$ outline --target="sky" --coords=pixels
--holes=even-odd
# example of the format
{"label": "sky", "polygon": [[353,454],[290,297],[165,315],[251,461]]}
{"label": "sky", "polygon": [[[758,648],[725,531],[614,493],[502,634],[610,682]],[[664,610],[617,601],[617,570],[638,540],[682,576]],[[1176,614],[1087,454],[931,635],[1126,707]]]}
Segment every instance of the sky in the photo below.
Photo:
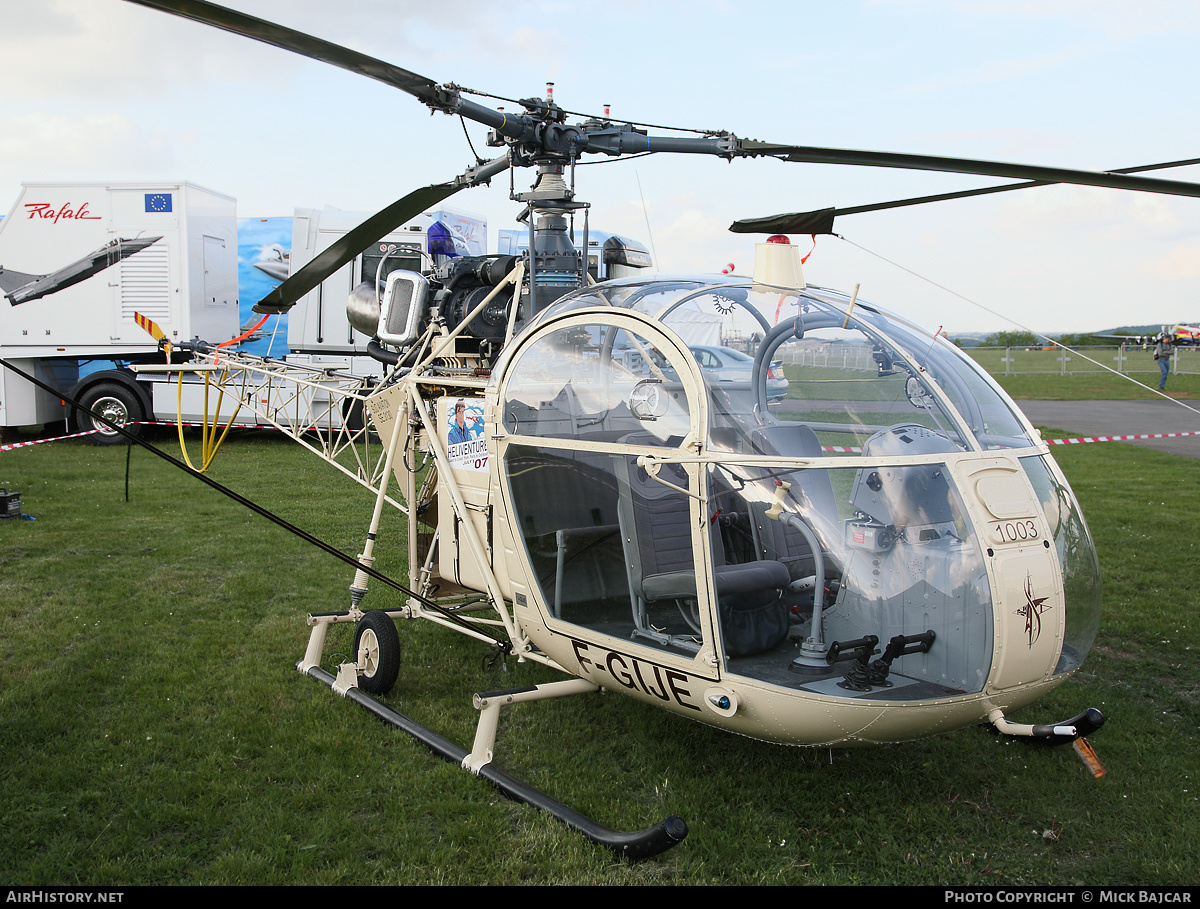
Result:
{"label": "sky", "polygon": [[[566,110],[666,126],[730,131],[739,137],[805,145],[929,154],[1099,170],[1200,157],[1195,90],[1200,83],[1200,5],[1183,0],[800,0],[772,3],[725,0],[606,0],[599,2],[440,0],[227,0],[225,5],[349,47],[432,78],[510,99],[542,95],[553,80],[555,100]],[[239,217],[287,216],[297,207],[375,211],[421,185],[445,182],[496,150],[485,147],[486,128],[429,110],[399,90],[281,50],[121,0],[0,0],[5,26],[0,33],[0,213],[14,206],[23,182],[187,180],[237,198]],[[796,236],[809,283],[858,292],[861,298],[948,333],[1007,331],[1076,332],[1200,320],[1200,199],[1093,188],[1055,186],[839,218],[835,237]],[[577,197],[592,204],[590,226],[646,242],[663,273],[751,273],[757,237],[727,231],[735,219],[862,204],[1008,182],[964,175],[683,155],[655,155],[580,166],[576,175]],[[533,172],[520,170],[456,196],[447,204],[486,216],[491,234],[514,226],[520,207],[508,195],[528,189]],[[1200,166],[1157,172],[1157,176],[1200,183]],[[513,103],[469,95],[480,103],[513,108]]]}

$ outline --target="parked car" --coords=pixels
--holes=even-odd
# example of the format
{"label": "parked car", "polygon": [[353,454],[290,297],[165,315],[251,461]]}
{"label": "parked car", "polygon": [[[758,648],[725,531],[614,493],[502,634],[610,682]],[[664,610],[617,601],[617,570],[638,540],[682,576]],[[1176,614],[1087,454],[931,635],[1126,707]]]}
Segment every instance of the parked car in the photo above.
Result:
{"label": "parked car", "polygon": [[[695,346],[690,348],[707,380],[712,384],[733,390],[752,390],[754,358],[742,352],[723,346]],[[786,397],[789,383],[784,374],[781,360],[770,362],[767,379],[767,397],[769,402],[776,402]]]}

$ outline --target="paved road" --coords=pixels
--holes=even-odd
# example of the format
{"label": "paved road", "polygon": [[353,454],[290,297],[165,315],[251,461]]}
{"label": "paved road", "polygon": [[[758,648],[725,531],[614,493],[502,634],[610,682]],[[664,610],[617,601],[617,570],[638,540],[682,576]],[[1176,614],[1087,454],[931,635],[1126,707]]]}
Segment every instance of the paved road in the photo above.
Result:
{"label": "paved road", "polygon": [[[1185,401],[1186,407],[1169,400],[1160,399],[1151,401],[1020,401],[1016,402],[1035,425],[1062,430],[1071,437],[1100,437],[1178,432],[1200,432],[1200,401],[1193,400]],[[1140,440],[1128,443],[1200,459],[1200,435],[1171,439]],[[833,411],[843,408],[864,413],[897,410],[897,404],[884,402],[856,402],[828,401],[821,405]],[[777,413],[783,414],[808,410],[812,403],[786,399],[775,408]]]}
{"label": "paved road", "polygon": [[[1072,437],[1090,437],[1200,431],[1200,413],[1166,400],[1145,401],[1017,401],[1018,405],[1035,425],[1065,430]],[[1200,435],[1171,439],[1140,440],[1128,443],[1200,459]],[[1200,410],[1200,401],[1187,401],[1188,406]]]}

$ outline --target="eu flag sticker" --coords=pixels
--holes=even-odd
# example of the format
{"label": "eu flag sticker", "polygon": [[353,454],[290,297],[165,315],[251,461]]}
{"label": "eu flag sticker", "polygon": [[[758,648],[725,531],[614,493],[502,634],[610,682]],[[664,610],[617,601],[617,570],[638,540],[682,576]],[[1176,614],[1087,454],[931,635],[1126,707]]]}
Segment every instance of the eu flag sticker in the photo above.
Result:
{"label": "eu flag sticker", "polygon": [[145,212],[172,212],[172,195],[168,193],[164,194],[145,194]]}

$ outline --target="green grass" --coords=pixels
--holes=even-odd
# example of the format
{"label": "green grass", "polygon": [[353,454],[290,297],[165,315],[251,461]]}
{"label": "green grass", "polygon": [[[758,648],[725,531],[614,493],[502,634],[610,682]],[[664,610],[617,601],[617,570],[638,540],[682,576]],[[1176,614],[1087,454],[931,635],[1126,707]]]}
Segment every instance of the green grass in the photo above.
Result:
{"label": "green grass", "polygon": [[[616,859],[539,811],[513,802],[293,669],[307,642],[306,612],[346,608],[350,569],[143,451],[131,451],[129,502],[125,500],[126,449],[60,442],[0,453],[0,485],[17,490],[34,521],[0,521],[0,878],[11,884],[555,884],[1200,884],[1200,680],[1195,522],[1200,502],[1193,461],[1114,442],[1055,451],[1081,501],[1101,553],[1106,613],[1096,646],[1079,674],[1015,722],[1055,721],[1096,705],[1109,721],[1091,740],[1108,772],[1095,781],[1069,748],[1037,749],[975,727],[909,744],[867,749],[787,749],[724,734],[616,695],[577,697],[512,708],[502,717],[496,759],[501,768],[614,829],[640,829],[676,812],[690,824],[687,841],[654,860],[633,864]],[[373,503],[361,489],[291,443],[248,434],[227,441],[210,474],[351,555],[359,552]],[[400,624],[404,661],[390,705],[468,748],[477,720],[471,693],[556,678],[544,667],[490,664],[485,646],[420,621]],[[379,569],[400,579],[400,522],[392,518],[381,532]],[[329,669],[348,654],[351,630],[331,632],[324,665]],[[388,605],[390,593],[375,583],[366,605]]]}
{"label": "green grass", "polygon": [[[1002,352],[968,350],[1005,390],[1008,394],[1017,399],[1058,400],[1141,400],[1162,399],[1157,391],[1158,371],[1142,372],[1126,375],[1101,371],[1060,374],[1055,371],[1028,371],[1005,376],[1002,364],[997,362]],[[888,401],[903,400],[905,375],[879,378],[872,371],[788,365],[783,369],[791,384],[788,397],[810,400]],[[1166,390],[1170,397],[1185,399],[1200,398],[1200,374],[1170,375]],[[1189,353],[1188,368],[1195,369],[1196,365],[1190,362],[1195,355]],[[1038,351],[1048,357],[1057,357],[1058,353]]]}
{"label": "green grass", "polygon": [[873,371],[792,365],[784,366],[784,374],[789,380],[788,397],[818,401],[893,401],[904,397],[906,374],[899,373],[893,376],[879,378]]}
{"label": "green grass", "polygon": [[[1068,373],[1062,374],[1062,351],[1058,349],[1024,349],[968,348],[964,351],[999,382],[1011,396],[1021,399],[1067,400],[1138,400],[1156,398],[1159,372],[1151,352],[1129,348],[1121,365],[1129,376],[1112,371],[1117,367],[1116,348],[1082,348],[1079,352],[1066,354]],[[1180,365],[1187,372],[1169,377],[1167,389],[1172,398],[1200,398],[1200,378],[1195,351],[1186,348],[1179,351]],[[1006,354],[1012,360],[1007,365],[1001,360]]]}
{"label": "green grass", "polygon": [[[1126,377],[1110,373],[1088,373],[1084,374],[1042,376],[1031,374],[994,377],[1011,397],[1022,400],[1163,400],[1157,389],[1158,375],[1136,374],[1132,377],[1138,384]],[[1188,400],[1200,398],[1200,375],[1170,375],[1165,393],[1170,397]]]}

